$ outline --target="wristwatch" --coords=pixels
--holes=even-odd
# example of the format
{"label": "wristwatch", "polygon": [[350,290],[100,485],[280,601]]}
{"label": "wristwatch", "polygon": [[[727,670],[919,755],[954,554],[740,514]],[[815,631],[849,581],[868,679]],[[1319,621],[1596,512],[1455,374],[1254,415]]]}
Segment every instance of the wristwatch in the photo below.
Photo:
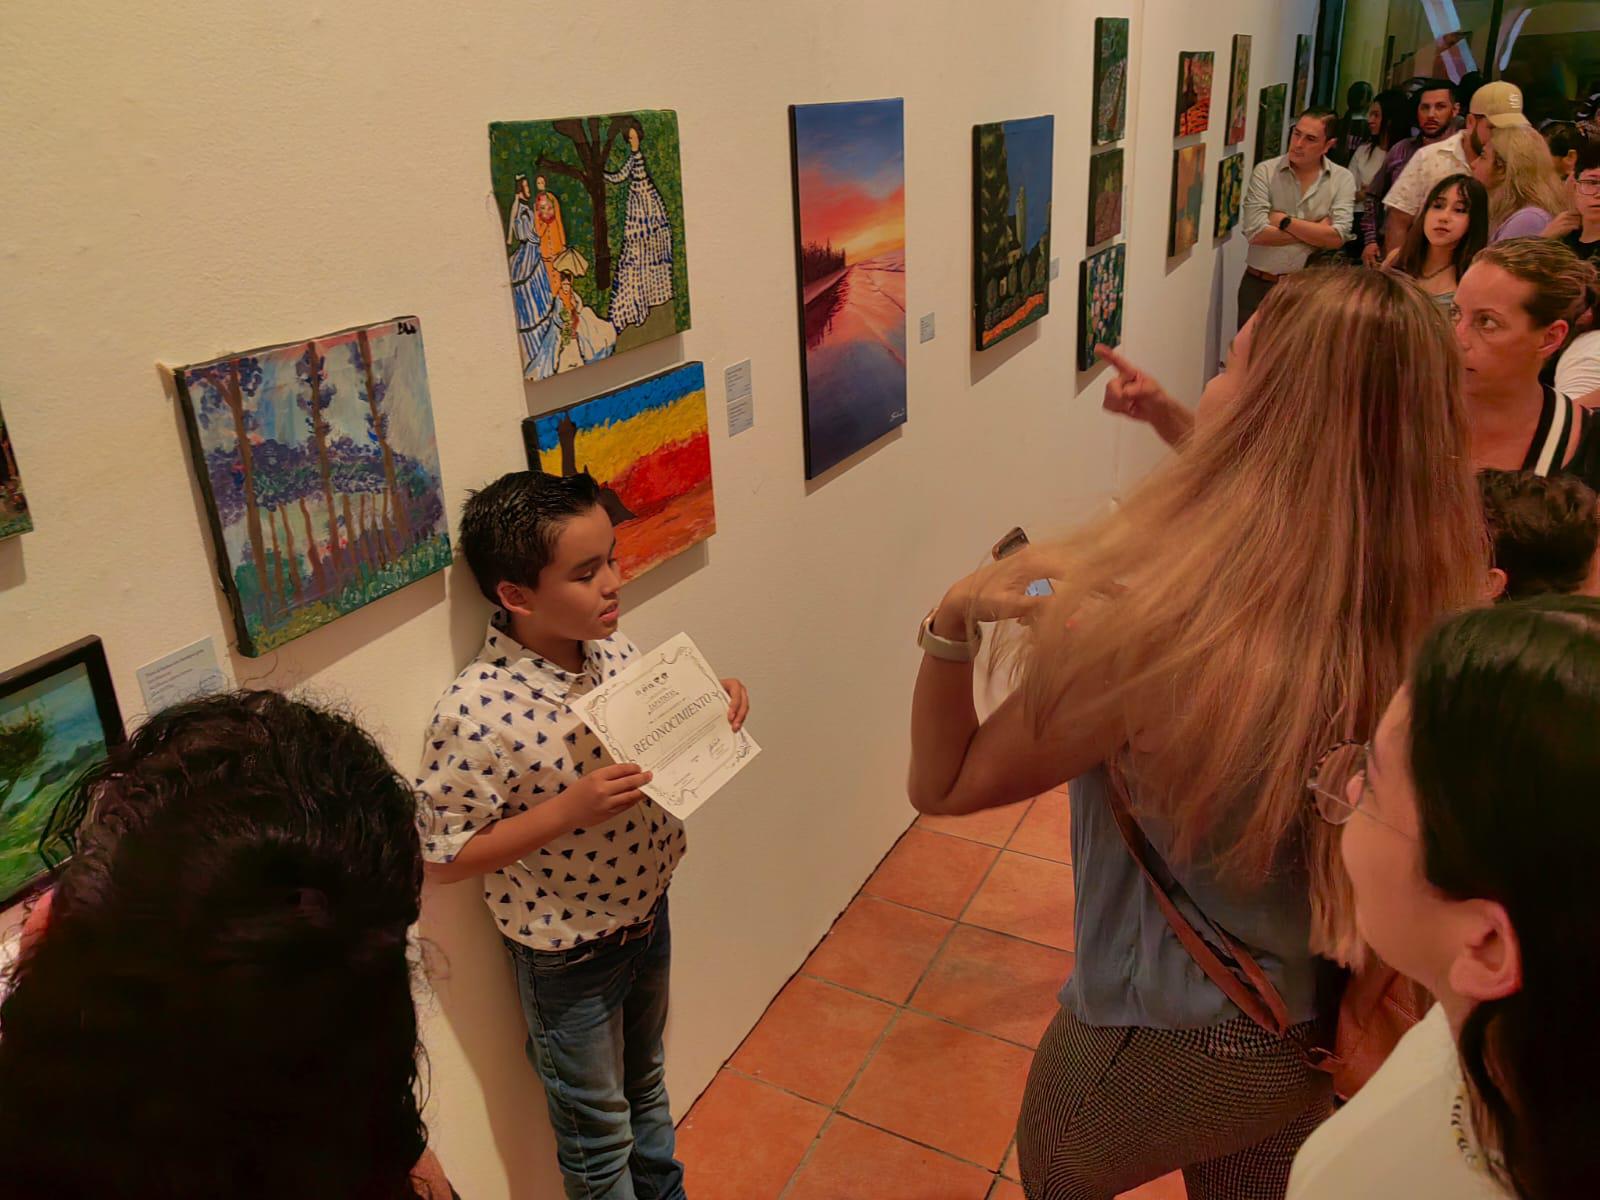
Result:
{"label": "wristwatch", "polygon": [[970,625],[970,640],[958,641],[941,637],[932,631],[932,624],[938,612],[936,608],[931,610],[919,627],[917,645],[925,653],[942,661],[957,663],[970,663],[974,661],[982,642],[982,632],[974,625]]}
{"label": "wristwatch", "polygon": [[1280,231],[1287,232],[1293,219],[1291,215],[1286,214],[1280,221],[1277,227]]}

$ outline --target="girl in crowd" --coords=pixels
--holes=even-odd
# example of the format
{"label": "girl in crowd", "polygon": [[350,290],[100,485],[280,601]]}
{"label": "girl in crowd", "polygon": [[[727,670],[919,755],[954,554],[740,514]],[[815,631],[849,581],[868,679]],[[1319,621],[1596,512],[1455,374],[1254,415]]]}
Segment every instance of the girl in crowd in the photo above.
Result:
{"label": "girl in crowd", "polygon": [[1487,245],[1488,223],[1488,197],[1482,184],[1468,174],[1448,176],[1433,187],[1420,210],[1419,218],[1411,223],[1405,243],[1389,255],[1384,264],[1416,279],[1420,287],[1445,307],[1452,302],[1457,283],[1477,253]]}
{"label": "girl in crowd", "polygon": [[1600,1041],[1589,1024],[1600,979],[1600,914],[1591,881],[1600,843],[1600,738],[1600,603],[1586,597],[1548,597],[1467,613],[1447,622],[1425,641],[1407,687],[1396,696],[1369,746],[1332,751],[1311,781],[1317,805],[1325,820],[1344,827],[1342,846],[1362,933],[1382,958],[1427,987],[1440,1002],[1350,1104],[1310,1138],[1295,1164],[1289,1200],[1562,1199],[1600,1195],[1600,1105],[1593,1083],[1600,1070]]}
{"label": "girl in crowd", "polygon": [[1460,281],[1451,311],[1464,368],[1463,387],[1471,430],[1472,460],[1477,467],[1575,475],[1600,490],[1600,419],[1541,381],[1547,362],[1565,347],[1575,323],[1596,305],[1597,271],[1560,242],[1538,237],[1513,239],[1492,245],[1479,254]]}
{"label": "girl in crowd", "polygon": [[[1360,951],[1334,865],[1334,844],[1303,802],[1305,775],[1324,746],[1373,727],[1415,644],[1435,619],[1480,597],[1487,571],[1483,518],[1469,464],[1457,355],[1429,297],[1393,272],[1308,271],[1281,283],[1235,340],[1228,368],[1208,385],[1187,443],[1113,514],[1054,549],[1027,549],[956,583],[925,621],[912,716],[911,800],[924,813],[964,813],[1011,803],[1073,780],[1071,833],[1076,897],[1074,971],[1034,1062],[1018,1131],[1021,1177],[1033,1200],[1101,1200],[1182,1167],[1191,1200],[1281,1197],[1295,1149],[1330,1110],[1329,1079],[1306,1064],[1302,1048],[1318,1016],[1313,949],[1352,961]],[[1292,1037],[1270,1034],[1242,1015],[1184,950],[1118,831],[1118,803],[1137,819],[1179,904],[1202,928],[1223,929],[1254,956],[1283,1000]],[[980,723],[972,700],[976,621],[1029,617],[1018,692]],[[1048,601],[1026,595],[1027,584],[1044,575],[1061,581]]]}
{"label": "girl in crowd", "polygon": [[241,692],[182,705],[157,714],[71,793],[81,825],[75,853],[55,888],[44,929],[25,944],[0,1014],[0,1150],[9,1194],[44,1200],[270,1198],[395,1200],[449,1195],[426,1149],[417,1091],[417,1037],[406,932],[419,913],[422,868],[413,794],[358,725],[270,692]]}
{"label": "girl in crowd", "polygon": [[1529,126],[1494,127],[1482,153],[1473,163],[1473,172],[1490,194],[1490,243],[1517,237],[1541,235],[1556,215],[1570,207],[1567,196],[1556,174],[1544,139]]}

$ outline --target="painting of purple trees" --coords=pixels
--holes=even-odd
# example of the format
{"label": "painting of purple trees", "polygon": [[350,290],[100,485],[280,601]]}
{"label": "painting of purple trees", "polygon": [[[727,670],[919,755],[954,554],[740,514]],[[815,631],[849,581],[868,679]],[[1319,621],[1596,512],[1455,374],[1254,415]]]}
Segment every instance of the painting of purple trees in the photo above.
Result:
{"label": "painting of purple trees", "polygon": [[174,373],[186,410],[194,457],[216,540],[219,572],[233,610],[242,654],[255,657],[449,565],[451,555],[420,327],[416,317],[402,318],[180,368]]}

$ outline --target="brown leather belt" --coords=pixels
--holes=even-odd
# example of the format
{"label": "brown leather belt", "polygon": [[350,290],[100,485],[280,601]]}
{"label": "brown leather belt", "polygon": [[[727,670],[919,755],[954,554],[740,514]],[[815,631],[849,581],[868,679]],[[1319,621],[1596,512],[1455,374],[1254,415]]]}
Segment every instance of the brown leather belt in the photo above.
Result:
{"label": "brown leather belt", "polygon": [[1256,268],[1247,266],[1245,269],[1245,275],[1273,284],[1279,282],[1284,276],[1269,273]]}

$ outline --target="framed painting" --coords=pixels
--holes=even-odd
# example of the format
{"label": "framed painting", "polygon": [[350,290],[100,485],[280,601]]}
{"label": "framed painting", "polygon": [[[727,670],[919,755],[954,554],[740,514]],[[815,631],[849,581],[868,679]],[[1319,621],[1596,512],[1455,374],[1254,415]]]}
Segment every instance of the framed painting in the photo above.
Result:
{"label": "framed painting", "polygon": [[560,475],[590,474],[601,488],[602,499],[616,530],[618,564],[625,583],[716,533],[715,513],[703,364],[691,362],[583,402],[523,421],[523,438],[530,468]]}
{"label": "framed painting", "polygon": [[669,109],[490,124],[491,183],[503,224],[517,334],[525,379],[537,381],[678,333],[691,326],[677,114]]}
{"label": "framed painting", "polygon": [[1180,53],[1175,136],[1181,137],[1205,132],[1209,127],[1214,68],[1214,53],[1210,51]]}
{"label": "framed painting", "polygon": [[233,611],[240,653],[256,657],[451,564],[451,554],[420,326],[416,317],[403,317],[178,368],[175,375],[187,418],[193,457],[215,540],[219,577]]}
{"label": "framed painting", "polygon": [[1231,145],[1242,143],[1245,137],[1247,125],[1248,87],[1252,42],[1251,35],[1235,35],[1233,39],[1228,102],[1226,144]]}
{"label": "framed painting", "polygon": [[1171,258],[1183,254],[1195,245],[1199,235],[1205,174],[1206,148],[1203,143],[1178,149],[1174,153],[1174,160],[1168,254]]}
{"label": "framed painting", "polygon": [[1285,83],[1265,87],[1260,91],[1255,154],[1255,162],[1259,163],[1282,154],[1283,139],[1288,88]]}
{"label": "framed painting", "polygon": [[1308,35],[1296,35],[1292,98],[1289,114],[1291,120],[1297,119],[1308,105],[1312,63],[1312,38]]}
{"label": "framed painting", "polygon": [[1120,140],[1125,136],[1127,99],[1130,22],[1128,18],[1097,18],[1095,22],[1095,44],[1093,74],[1094,90],[1092,144],[1099,145]]}
{"label": "framed painting", "polygon": [[1124,151],[1120,148],[1091,156],[1089,170],[1088,243],[1091,247],[1110,240],[1121,232],[1123,209]]}
{"label": "framed painting", "polygon": [[1048,314],[1053,165],[1053,115],[974,126],[974,280],[975,344],[978,351],[989,348]]}
{"label": "framed painting", "polygon": [[31,531],[33,524],[12,442],[5,424],[3,412],[0,412],[0,540]]}
{"label": "framed painting", "polygon": [[907,418],[903,99],[790,106],[805,463],[805,477],[814,479],[904,423]]}
{"label": "framed painting", "polygon": [[1244,179],[1245,155],[1241,152],[1222,157],[1219,166],[1214,235],[1219,239],[1227,237],[1240,222]]}
{"label": "framed painting", "polygon": [[110,749],[123,741],[124,731],[102,644],[97,637],[87,637],[0,674],[0,905],[12,903],[44,883],[73,850],[73,828],[58,806],[84,773],[102,762]]}
{"label": "framed painting", "polygon": [[1095,366],[1095,347],[1100,344],[1114,349],[1120,344],[1123,318],[1126,256],[1126,245],[1119,243],[1087,258],[1080,267],[1078,366],[1081,371]]}

